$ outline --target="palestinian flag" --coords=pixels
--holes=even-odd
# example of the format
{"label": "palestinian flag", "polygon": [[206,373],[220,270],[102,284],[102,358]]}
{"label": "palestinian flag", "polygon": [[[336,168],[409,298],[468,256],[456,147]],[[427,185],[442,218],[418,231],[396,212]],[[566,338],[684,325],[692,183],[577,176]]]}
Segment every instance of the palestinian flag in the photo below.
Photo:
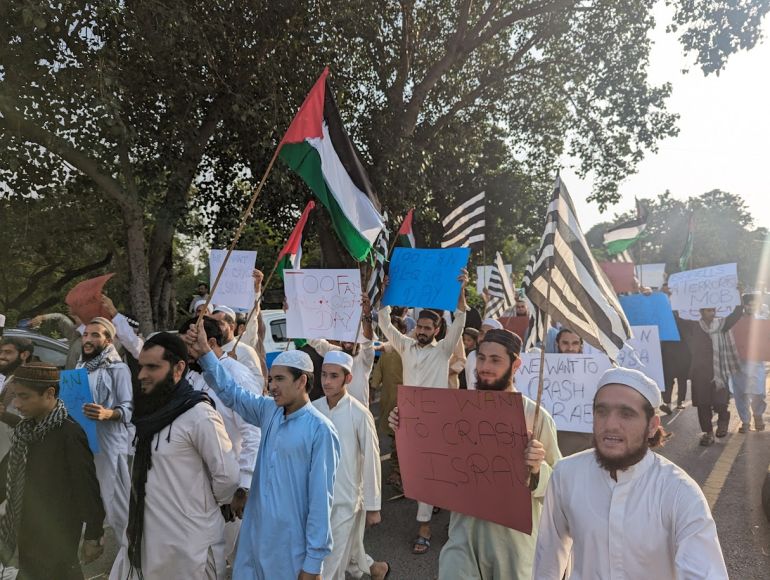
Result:
{"label": "palestinian flag", "polygon": [[378,236],[384,225],[376,195],[353,144],[344,130],[327,76],[329,72],[327,67],[317,81],[279,144],[281,159],[303,179],[329,213],[335,230],[344,246],[356,261],[362,261],[368,257]]}
{"label": "palestinian flag", "polygon": [[627,250],[639,240],[646,228],[647,222],[647,211],[638,200],[636,200],[637,212],[637,217],[612,228],[604,234],[604,244],[609,255],[621,254]]}
{"label": "palestinian flag", "polygon": [[412,226],[414,209],[410,209],[403,221],[397,235],[396,245],[400,247],[415,248],[415,240]]}
{"label": "palestinian flag", "polygon": [[278,255],[277,272],[283,279],[283,271],[289,269],[300,269],[301,265],[303,231],[308,219],[310,213],[315,207],[313,200],[309,201],[286,244]]}
{"label": "palestinian flag", "polygon": [[694,244],[695,223],[693,214],[691,214],[689,218],[688,227],[688,234],[685,243],[685,245],[679,259],[679,263],[680,271],[688,270],[691,266],[691,261]]}

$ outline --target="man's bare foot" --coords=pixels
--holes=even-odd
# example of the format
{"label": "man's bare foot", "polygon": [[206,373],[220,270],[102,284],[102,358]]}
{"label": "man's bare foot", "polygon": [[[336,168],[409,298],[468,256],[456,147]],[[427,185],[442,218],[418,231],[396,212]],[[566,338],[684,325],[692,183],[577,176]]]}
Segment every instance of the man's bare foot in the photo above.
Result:
{"label": "man's bare foot", "polygon": [[373,580],[383,580],[387,577],[390,572],[390,565],[386,562],[375,562],[370,568],[370,575]]}

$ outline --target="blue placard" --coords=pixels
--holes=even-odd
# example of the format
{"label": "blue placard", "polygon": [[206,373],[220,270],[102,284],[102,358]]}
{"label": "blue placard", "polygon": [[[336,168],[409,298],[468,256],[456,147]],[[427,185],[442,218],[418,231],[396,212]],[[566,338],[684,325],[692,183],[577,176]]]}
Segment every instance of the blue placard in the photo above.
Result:
{"label": "blue placard", "polygon": [[462,269],[466,267],[470,254],[470,248],[428,249],[395,248],[391,259],[389,271],[389,282],[382,301],[382,305],[387,305],[432,308],[454,311],[457,306],[461,285],[457,279]]}
{"label": "blue placard", "polygon": [[90,389],[88,379],[88,371],[82,368],[75,370],[69,370],[60,372],[60,390],[59,397],[63,402],[70,416],[81,425],[87,436],[90,448],[94,454],[99,453],[99,447],[96,430],[96,422],[86,417],[83,411],[83,405],[94,402]]}
{"label": "blue placard", "polygon": [[619,297],[621,305],[631,326],[652,325],[658,325],[660,341],[679,341],[680,337],[668,297],[664,293],[657,292],[647,296],[640,294],[625,295]]}

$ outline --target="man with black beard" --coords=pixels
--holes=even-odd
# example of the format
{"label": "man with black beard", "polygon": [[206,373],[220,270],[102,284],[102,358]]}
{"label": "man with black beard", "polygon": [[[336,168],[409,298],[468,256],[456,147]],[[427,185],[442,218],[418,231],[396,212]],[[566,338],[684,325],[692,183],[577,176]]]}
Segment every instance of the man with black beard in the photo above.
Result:
{"label": "man with black beard", "polygon": [[666,435],[655,412],[661,403],[661,393],[656,383],[638,370],[614,368],[605,372],[599,381],[593,407],[594,448],[561,460],[552,474],[540,523],[533,578],[560,579],[582,580],[600,578],[728,578],[715,524],[701,489],[682,469],[651,450],[663,444]]}
{"label": "man with black beard", "polygon": [[187,347],[178,335],[164,332],[152,336],[145,342],[139,357],[141,387],[135,391],[135,407],[133,419],[137,436],[136,454],[132,474],[127,547],[123,546],[111,571],[111,580],[168,578],[173,579],[191,578],[211,580],[225,577],[224,521],[218,505],[229,503],[238,486],[239,467],[221,418],[208,395],[194,389],[184,378],[188,357]]}
{"label": "man with black beard", "polygon": [[82,354],[75,368],[87,369],[89,387],[94,403],[84,405],[83,411],[87,418],[96,422],[96,434],[100,450],[93,456],[107,516],[106,524],[112,528],[118,542],[123,543],[128,519],[130,481],[128,466],[128,455],[132,437],[129,430],[133,410],[131,373],[128,367],[122,360],[113,343],[116,336],[116,330],[112,322],[102,317],[96,317],[86,325],[82,335]]}
{"label": "man with black beard", "polygon": [[[553,467],[562,458],[557,445],[555,423],[550,415],[541,407],[537,436],[532,436],[536,403],[523,396],[524,412],[530,439],[524,453],[526,462],[531,471],[532,513],[533,528],[531,536],[489,521],[454,512],[450,516],[449,537],[441,552],[439,560],[439,578],[453,580],[472,578],[481,580],[504,579],[527,580],[531,579],[540,511]],[[492,329],[486,332],[484,339],[479,345],[476,366],[477,390],[516,391],[513,377],[520,364],[521,338],[506,329]],[[398,408],[390,413],[389,422],[394,430],[398,428]]]}
{"label": "man with black beard", "polygon": [[[17,337],[5,337],[0,340],[0,390],[3,389],[4,384],[17,368],[31,359],[34,351],[34,346],[31,340]],[[5,403],[5,396],[2,401]]]}

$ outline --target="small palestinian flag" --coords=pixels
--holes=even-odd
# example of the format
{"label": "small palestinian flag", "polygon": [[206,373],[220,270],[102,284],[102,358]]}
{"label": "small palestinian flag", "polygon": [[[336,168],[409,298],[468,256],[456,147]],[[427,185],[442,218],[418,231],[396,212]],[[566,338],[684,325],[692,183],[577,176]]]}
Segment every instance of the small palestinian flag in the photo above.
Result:
{"label": "small palestinian flag", "polygon": [[301,269],[302,241],[303,231],[308,219],[310,212],[315,208],[315,202],[309,201],[286,244],[279,254],[277,270],[278,274],[283,278],[284,270],[291,269]]}
{"label": "small palestinian flag", "polygon": [[405,217],[397,235],[396,245],[400,247],[415,248],[415,240],[412,226],[414,209],[410,209]]}
{"label": "small palestinian flag", "polygon": [[280,158],[303,179],[329,213],[335,230],[344,246],[356,261],[362,261],[368,257],[378,236],[384,225],[376,195],[353,144],[344,130],[327,76],[329,72],[327,67],[311,90],[283,138],[280,145]]}
{"label": "small palestinian flag", "polygon": [[608,230],[604,235],[604,242],[608,255],[622,254],[640,240],[646,228],[648,219],[648,213],[639,200],[636,200],[637,216],[636,218],[623,223]]}

